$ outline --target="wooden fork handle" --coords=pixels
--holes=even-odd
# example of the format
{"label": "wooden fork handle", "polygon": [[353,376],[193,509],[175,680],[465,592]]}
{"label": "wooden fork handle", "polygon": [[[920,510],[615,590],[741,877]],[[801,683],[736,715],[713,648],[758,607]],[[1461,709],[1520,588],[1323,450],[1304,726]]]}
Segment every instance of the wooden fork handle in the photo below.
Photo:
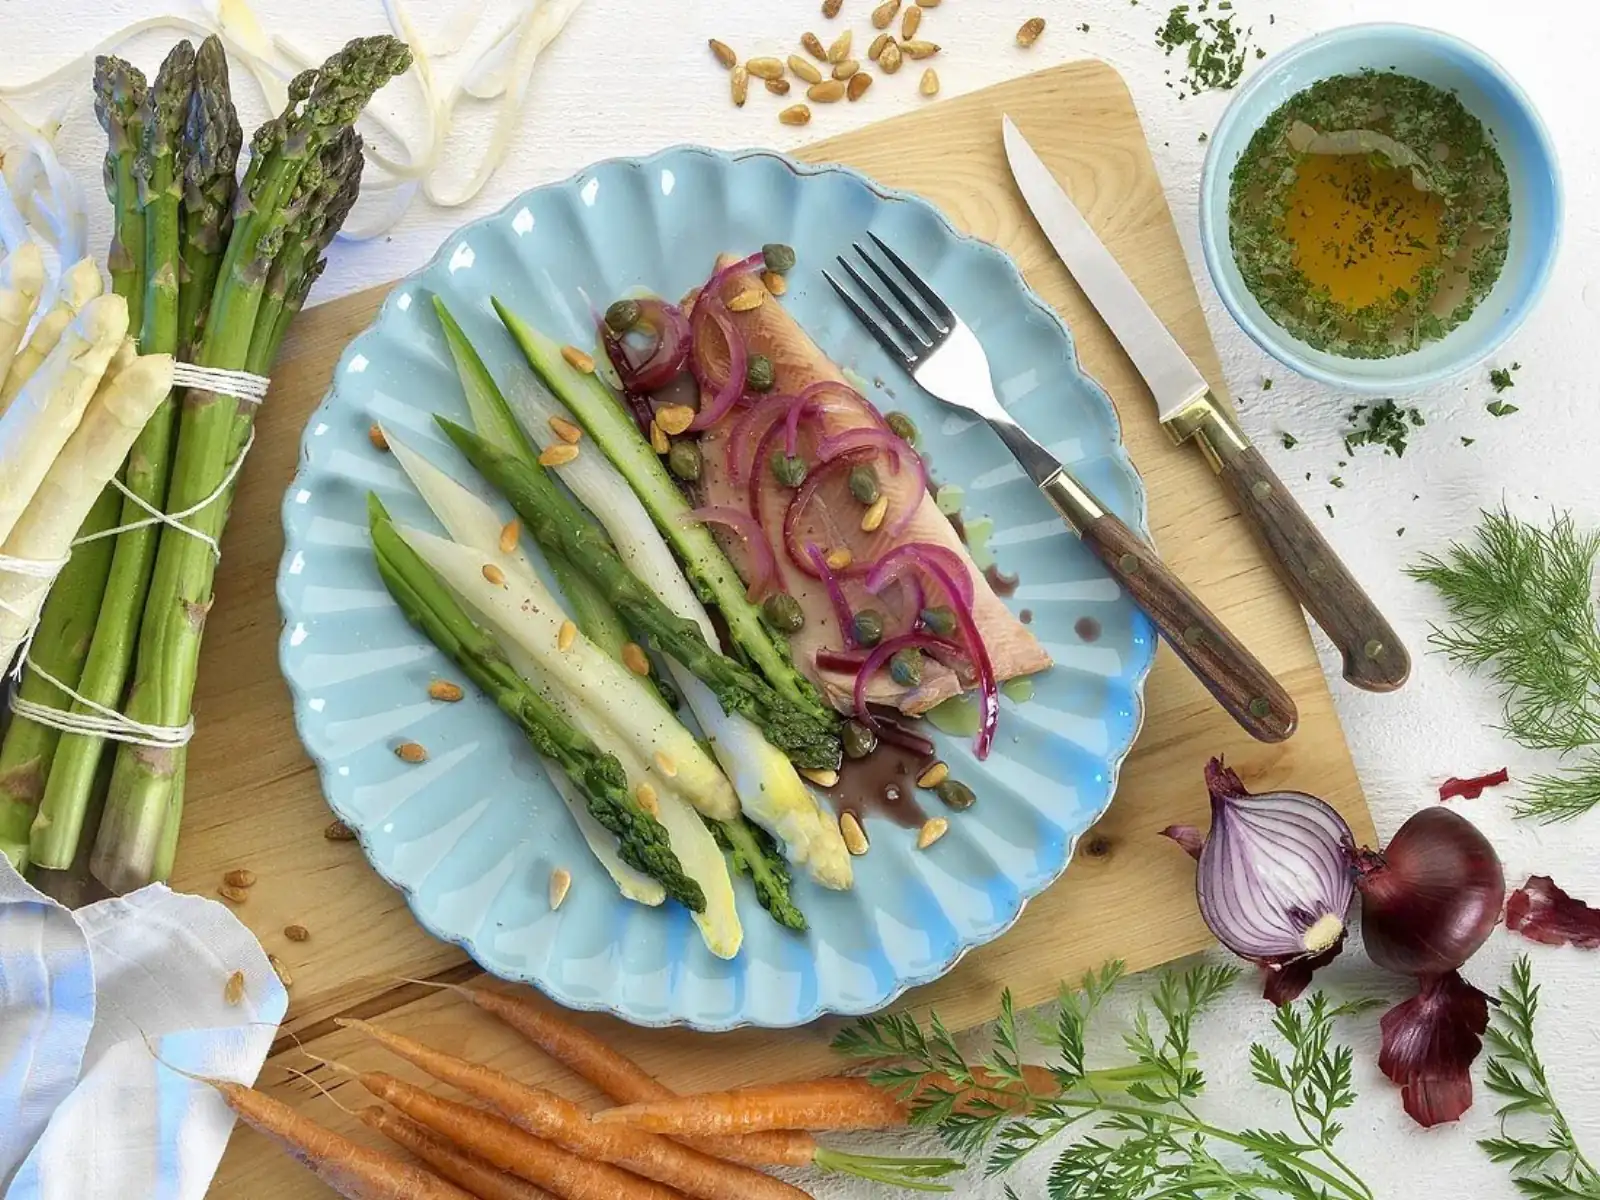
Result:
{"label": "wooden fork handle", "polygon": [[1163,562],[1153,548],[1119,518],[1092,503],[1086,511],[1083,492],[1064,473],[1047,480],[1040,488],[1153,622],[1178,655],[1240,726],[1261,742],[1276,743],[1289,738],[1297,728],[1298,714],[1293,699],[1264,666]]}

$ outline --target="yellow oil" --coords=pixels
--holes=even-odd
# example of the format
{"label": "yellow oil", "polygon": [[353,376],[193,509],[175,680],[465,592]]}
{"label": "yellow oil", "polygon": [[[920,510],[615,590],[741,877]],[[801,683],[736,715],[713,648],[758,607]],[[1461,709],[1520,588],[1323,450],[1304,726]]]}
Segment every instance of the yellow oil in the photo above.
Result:
{"label": "yellow oil", "polygon": [[1351,311],[1391,297],[1398,287],[1415,296],[1421,270],[1439,261],[1438,234],[1445,207],[1437,195],[1416,188],[1409,171],[1375,167],[1364,155],[1312,155],[1300,160],[1283,231],[1294,247],[1294,265],[1314,287],[1326,287],[1333,302]]}

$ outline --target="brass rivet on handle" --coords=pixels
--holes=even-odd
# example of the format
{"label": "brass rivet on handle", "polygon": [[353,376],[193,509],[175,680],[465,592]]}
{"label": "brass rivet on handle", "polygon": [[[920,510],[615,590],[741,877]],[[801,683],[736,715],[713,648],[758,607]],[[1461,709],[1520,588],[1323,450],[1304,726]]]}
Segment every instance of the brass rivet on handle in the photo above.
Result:
{"label": "brass rivet on handle", "polygon": [[1206,632],[1203,626],[1199,624],[1195,624],[1186,628],[1183,634],[1183,640],[1186,646],[1197,647],[1203,644],[1205,640]]}
{"label": "brass rivet on handle", "polygon": [[1270,482],[1266,480],[1257,480],[1252,486],[1252,492],[1255,498],[1259,500],[1265,500],[1272,494],[1272,486]]}
{"label": "brass rivet on handle", "polygon": [[1124,553],[1118,560],[1120,569],[1124,574],[1131,575],[1137,574],[1141,566],[1139,558],[1131,553]]}
{"label": "brass rivet on handle", "polygon": [[1364,647],[1364,654],[1370,659],[1380,659],[1385,656],[1387,649],[1386,645],[1379,639],[1370,639]]}
{"label": "brass rivet on handle", "polygon": [[1271,715],[1272,706],[1269,700],[1264,697],[1256,697],[1250,701],[1248,706],[1250,714],[1259,719],[1264,719]]}

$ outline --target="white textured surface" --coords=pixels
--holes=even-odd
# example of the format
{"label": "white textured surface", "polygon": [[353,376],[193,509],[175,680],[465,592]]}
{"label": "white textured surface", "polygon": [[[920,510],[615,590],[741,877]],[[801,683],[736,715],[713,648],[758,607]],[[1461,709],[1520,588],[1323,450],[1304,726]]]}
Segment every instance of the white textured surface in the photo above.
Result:
{"label": "white textured surface", "polygon": [[[1416,674],[1401,694],[1365,696],[1335,680],[1334,693],[1379,829],[1386,835],[1433,796],[1439,780],[1509,765],[1514,775],[1549,766],[1490,732],[1498,710],[1488,689],[1421,651],[1429,620],[1438,615],[1429,595],[1400,574],[1406,562],[1469,532],[1476,509],[1504,502],[1531,519],[1564,507],[1590,527],[1600,520],[1600,474],[1592,467],[1600,426],[1594,399],[1600,361],[1600,175],[1593,143],[1593,114],[1600,109],[1600,8],[1585,0],[1236,0],[1235,11],[1271,53],[1317,30],[1360,20],[1403,20],[1445,28],[1487,48],[1526,86],[1551,128],[1565,167],[1568,221],[1563,253],[1545,301],[1504,355],[1524,364],[1511,399],[1523,411],[1498,421],[1483,410],[1491,394],[1483,370],[1413,398],[1430,420],[1402,462],[1367,451],[1341,469],[1339,439],[1351,399],[1288,378],[1236,330],[1203,280],[1195,229],[1202,132],[1211,128],[1228,99],[1223,93],[1177,101],[1152,34],[1167,10],[1158,0],[948,0],[926,20],[925,35],[947,47],[937,62],[947,96],[1077,57],[1099,56],[1119,67],[1133,88],[1243,420],[1416,652]],[[756,90],[746,110],[732,110],[703,42],[718,35],[744,53],[787,53],[805,27],[829,34],[810,0],[590,0],[538,69],[512,156],[474,206],[454,213],[415,208],[388,240],[340,248],[318,294],[323,300],[415,269],[453,226],[496,208],[522,188],[561,178],[597,157],[650,151],[676,141],[786,147],[917,105],[914,68],[878,82],[863,104],[823,108],[806,131],[777,125],[773,99]],[[1376,1017],[1353,1030],[1362,1100],[1346,1121],[1345,1151],[1382,1199],[1421,1194],[1495,1199],[1514,1195],[1507,1176],[1473,1144],[1495,1124],[1483,1098],[1460,1126],[1421,1133],[1400,1113],[1397,1095],[1376,1070]],[[1498,933],[1467,973],[1492,991],[1516,951],[1530,950],[1545,991],[1540,1027],[1554,1085],[1592,1156],[1600,1152],[1600,1040],[1592,1021],[1600,958],[1528,945]],[[8,83],[56,65],[64,52],[162,7],[119,0],[0,1],[0,73]],[[1503,793],[1460,805],[1496,841],[1513,883],[1536,871],[1551,874],[1571,892],[1600,900],[1600,813],[1556,830],[1511,822]],[[1248,1078],[1244,1043],[1269,1032],[1267,1006],[1242,990],[1198,1035],[1213,1092],[1206,1111],[1228,1124],[1272,1124],[1277,1110]],[[379,0],[263,0],[259,7],[270,28],[319,53],[382,24]],[[69,162],[92,187],[99,174],[98,134],[80,85],[63,135]],[[1377,990],[1398,999],[1402,989],[1348,953],[1323,981],[1339,994]],[[1049,31],[1027,54],[1011,46],[1016,26],[1035,13],[1050,18]],[[460,4],[413,0],[419,26],[439,29]],[[1013,1177],[1019,1196],[1043,1196],[1044,1159]],[[486,135],[468,109],[451,152],[464,155]],[[816,1186],[819,1197],[868,1197],[875,1189],[831,1180]],[[844,0],[861,41],[870,0]],[[973,1178],[959,1194],[998,1198],[1001,1186]],[[93,245],[105,245],[107,214],[99,204]],[[1290,429],[1301,444],[1286,452],[1273,434]],[[157,44],[147,43],[135,57],[153,70]],[[401,119],[417,119],[399,98],[391,102]]]}

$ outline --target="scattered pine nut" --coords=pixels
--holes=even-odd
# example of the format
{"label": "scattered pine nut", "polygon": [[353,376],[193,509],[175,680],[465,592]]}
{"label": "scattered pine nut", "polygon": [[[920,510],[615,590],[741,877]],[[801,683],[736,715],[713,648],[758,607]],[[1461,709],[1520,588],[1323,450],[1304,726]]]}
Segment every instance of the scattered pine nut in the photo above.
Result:
{"label": "scattered pine nut", "polygon": [[927,820],[920,828],[917,839],[917,849],[927,849],[945,835],[948,830],[949,824],[947,819],[942,817],[934,817]]}
{"label": "scattered pine nut", "polygon": [[579,457],[579,447],[574,444],[564,442],[557,444],[553,444],[545,448],[538,457],[538,462],[542,465],[548,467],[562,466],[570,463]]}
{"label": "scattered pine nut", "polygon": [[419,764],[425,762],[428,756],[423,746],[413,741],[406,741],[397,745],[394,752],[402,761],[412,764]]}
{"label": "scattered pine nut", "polygon": [[931,9],[939,6],[941,0],[914,0],[918,7],[925,9]]}
{"label": "scattered pine nut", "polygon": [[293,984],[292,976],[286,964],[275,955],[269,952],[267,956],[269,964],[286,990],[291,988]]}
{"label": "scattered pine nut", "polygon": [[851,77],[847,86],[847,99],[852,102],[859,100],[867,91],[872,84],[872,76],[863,71]]}
{"label": "scattered pine nut", "polygon": [[499,535],[498,546],[501,553],[510,554],[516,549],[520,540],[521,532],[520,521],[514,517],[504,525]]}
{"label": "scattered pine nut", "polygon": [[820,61],[826,61],[827,55],[826,48],[818,37],[813,33],[809,31],[802,35],[801,42],[803,48],[816,59]]}
{"label": "scattered pine nut", "polygon": [[811,782],[820,787],[829,788],[836,786],[839,780],[839,771],[832,769],[820,769],[800,768],[799,773]]}
{"label": "scattered pine nut", "polygon": [[923,9],[914,5],[907,8],[902,19],[900,38],[905,39],[911,39],[916,36],[922,19]]}
{"label": "scattered pine nut", "polygon": [[917,779],[917,787],[932,790],[949,777],[949,766],[944,761],[938,761],[929,766]]}
{"label": "scattered pine nut", "polygon": [[[732,312],[744,312],[758,307],[763,303],[765,292],[761,289],[749,288],[727,302],[726,307]],[[839,88],[842,94],[842,87],[833,80],[812,86],[808,91],[808,97],[818,99],[818,94],[821,89]],[[837,100],[839,96],[830,94],[828,100]],[[809,109],[807,109],[807,120],[809,120]],[[796,108],[806,108],[802,104]]]}
{"label": "scattered pine nut", "polygon": [[256,881],[256,877],[252,871],[242,868],[237,868],[227,872],[222,879],[224,883],[231,886],[241,888],[250,888]]}
{"label": "scattered pine nut", "polygon": [[828,47],[826,57],[829,63],[837,64],[849,56],[853,36],[852,31],[847,29],[836,38]]}
{"label": "scattered pine nut", "polygon": [[626,668],[638,676],[649,676],[651,669],[651,664],[643,649],[635,643],[629,642],[622,647],[621,658]]}
{"label": "scattered pine nut", "polygon": [[791,126],[803,126],[809,123],[811,116],[811,112],[808,106],[804,104],[798,104],[782,110],[779,115],[780,123]]}
{"label": "scattered pine nut", "polygon": [[762,283],[773,296],[783,296],[787,290],[787,284],[784,276],[772,271],[765,271],[762,276]]}
{"label": "scattered pine nut", "polygon": [[248,893],[243,887],[227,884],[223,884],[218,887],[217,892],[220,897],[235,905],[242,904],[248,899]]}
{"label": "scattered pine nut", "polygon": [[1044,30],[1046,21],[1041,17],[1033,17],[1024,22],[1016,34],[1016,44],[1023,48],[1028,48],[1034,45]]}
{"label": "scattered pine nut", "polygon": [[570,444],[577,444],[583,437],[583,429],[559,415],[552,415],[548,421],[549,426],[559,439]]}
{"label": "scattered pine nut", "polygon": [[292,924],[285,927],[283,931],[285,937],[291,942],[302,943],[310,939],[310,932],[305,926],[298,924]]}
{"label": "scattered pine nut", "polygon": [[833,68],[832,79],[840,81],[847,81],[855,75],[861,69],[859,61],[853,58],[844,60]]}
{"label": "scattered pine nut", "polygon": [[877,35],[869,46],[868,57],[873,62],[879,61],[883,51],[892,39],[892,35],[886,32]]}
{"label": "scattered pine nut", "polygon": [[784,64],[782,60],[776,57],[759,57],[746,60],[745,67],[751,76],[763,79],[778,79],[783,77],[784,71]]}
{"label": "scattered pine nut", "polygon": [[223,993],[224,1002],[231,1006],[235,1006],[241,1002],[245,989],[245,978],[243,972],[238,969],[231,973],[226,981]]}
{"label": "scattered pine nut", "polygon": [[720,65],[727,69],[731,69],[737,64],[737,56],[731,47],[717,39],[713,38],[708,41],[709,48]]}
{"label": "scattered pine nut", "polygon": [[807,89],[807,99],[816,103],[833,103],[844,99],[845,93],[845,83],[837,79],[832,79],[814,85]]}
{"label": "scattered pine nut", "polygon": [[658,422],[653,418],[650,424],[649,438],[652,450],[658,455],[666,455],[670,450],[670,443],[665,433],[661,428]]}
{"label": "scattered pine nut", "polygon": [[676,404],[665,406],[655,412],[655,421],[664,434],[676,436],[687,431],[697,414],[695,410],[687,405]]}
{"label": "scattered pine nut", "polygon": [[865,511],[860,522],[860,529],[865,532],[874,532],[882,526],[887,512],[888,504],[888,495],[880,494],[877,500],[872,503]]}
{"label": "scattered pine nut", "polygon": [[431,698],[442,702],[453,703],[463,699],[464,693],[460,686],[447,680],[437,679],[431,681],[428,690],[428,694]]}
{"label": "scattered pine nut", "polygon": [[551,911],[559,910],[570,889],[572,878],[570,873],[567,869],[558,867],[551,872],[549,883],[549,903]]}
{"label": "scattered pine nut", "polygon": [[562,347],[561,353],[566,362],[575,369],[586,374],[592,374],[595,369],[595,363],[593,357],[584,351],[569,344]]}
{"label": "scattered pine nut", "polygon": [[825,18],[831,19],[837,16],[842,6],[842,0],[823,0],[821,11]]}
{"label": "scattered pine nut", "polygon": [[900,42],[900,49],[905,56],[914,60],[926,59],[939,53],[941,47],[934,42],[917,39]]}
{"label": "scattered pine nut", "polygon": [[851,565],[854,556],[848,547],[841,547],[829,552],[825,557],[826,564],[833,570],[841,570]]}
{"label": "scattered pine nut", "polygon": [[635,790],[635,797],[641,808],[652,816],[657,816],[659,812],[659,802],[656,790],[648,782],[641,782]]}
{"label": "scattered pine nut", "polygon": [[487,581],[496,586],[506,586],[506,577],[504,571],[497,565],[493,563],[485,563],[480,571]]}
{"label": "scattered pine nut", "polygon": [[886,74],[895,74],[899,69],[902,62],[902,52],[898,43],[892,39],[886,43],[881,52],[878,61],[880,70]]}
{"label": "scattered pine nut", "polygon": [[356,841],[357,833],[342,821],[335,820],[325,827],[323,835],[326,840],[338,842]]}
{"label": "scattered pine nut", "polygon": [[678,773],[676,761],[658,749],[653,755],[654,763],[661,774],[669,778],[675,777]]}
{"label": "scattered pine nut", "polygon": [[564,653],[571,649],[578,631],[574,622],[569,619],[563,621],[559,629],[557,642],[558,650]]}
{"label": "scattered pine nut", "polygon": [[919,91],[924,96],[931,97],[937,95],[940,89],[940,81],[936,71],[931,67],[924,71],[919,84]]}
{"label": "scattered pine nut", "polygon": [[378,424],[374,423],[369,428],[368,434],[369,440],[374,447],[381,452],[388,452],[389,444],[383,430]]}
{"label": "scattered pine nut", "polygon": [[789,69],[799,78],[809,84],[821,83],[823,76],[818,67],[811,62],[799,55],[790,55],[788,59]]}
{"label": "scattered pine nut", "polygon": [[899,11],[902,0],[884,0],[872,10],[870,20],[874,28],[881,30],[885,29],[892,23]]}
{"label": "scattered pine nut", "polygon": [[852,856],[862,856],[868,852],[870,844],[863,828],[858,819],[853,813],[846,811],[839,818],[839,828],[847,849]]}
{"label": "scattered pine nut", "polygon": [[764,80],[764,87],[772,94],[780,96],[788,95],[791,90],[791,85],[788,79],[779,79],[775,80]]}
{"label": "scattered pine nut", "polygon": [[749,75],[747,70],[742,64],[733,68],[730,77],[730,91],[732,100],[736,107],[744,107],[748,95]]}

